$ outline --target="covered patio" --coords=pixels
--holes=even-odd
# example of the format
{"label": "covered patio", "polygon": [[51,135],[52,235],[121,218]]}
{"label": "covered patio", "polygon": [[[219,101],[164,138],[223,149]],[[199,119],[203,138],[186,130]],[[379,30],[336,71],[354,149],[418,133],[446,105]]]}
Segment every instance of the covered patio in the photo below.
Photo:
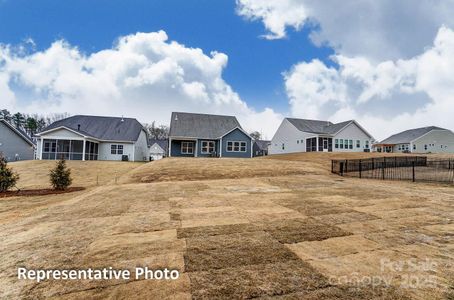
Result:
{"label": "covered patio", "polygon": [[49,160],[65,159],[66,160],[98,160],[99,148],[98,142],[93,141],[85,139],[65,139],[53,138],[49,139],[43,138],[45,139],[41,139],[41,148],[40,159]]}

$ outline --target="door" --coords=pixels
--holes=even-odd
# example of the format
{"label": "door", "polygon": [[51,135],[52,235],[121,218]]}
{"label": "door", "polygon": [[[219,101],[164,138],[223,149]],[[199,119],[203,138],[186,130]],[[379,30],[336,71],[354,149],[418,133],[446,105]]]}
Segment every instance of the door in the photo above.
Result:
{"label": "door", "polygon": [[328,152],[328,138],[323,138],[323,152]]}

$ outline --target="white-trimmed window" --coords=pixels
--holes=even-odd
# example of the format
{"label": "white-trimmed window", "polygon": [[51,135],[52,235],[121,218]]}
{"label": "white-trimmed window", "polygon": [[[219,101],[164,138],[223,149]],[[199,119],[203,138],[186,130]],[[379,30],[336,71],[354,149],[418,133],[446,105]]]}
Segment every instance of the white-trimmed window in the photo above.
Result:
{"label": "white-trimmed window", "polygon": [[247,144],[246,142],[242,141],[227,141],[227,152],[246,152]]}
{"label": "white-trimmed window", "polygon": [[114,155],[122,155],[123,153],[123,145],[112,144],[111,147],[111,154]]}
{"label": "white-trimmed window", "polygon": [[202,141],[201,144],[201,153],[204,154],[209,154],[214,152],[215,150],[215,142],[213,141]]}
{"label": "white-trimmed window", "polygon": [[194,142],[187,142],[183,141],[182,143],[181,141],[181,154],[193,154],[194,152]]}

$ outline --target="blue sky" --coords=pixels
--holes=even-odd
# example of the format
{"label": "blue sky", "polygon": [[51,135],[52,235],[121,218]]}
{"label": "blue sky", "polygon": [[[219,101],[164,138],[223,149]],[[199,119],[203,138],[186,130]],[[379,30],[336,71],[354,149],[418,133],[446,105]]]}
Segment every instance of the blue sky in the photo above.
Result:
{"label": "blue sky", "polygon": [[188,47],[201,48],[204,52],[217,51],[227,54],[229,58],[228,65],[223,74],[224,78],[240,96],[252,106],[259,110],[269,106],[284,113],[289,109],[281,73],[289,69],[297,61],[308,61],[314,58],[318,58],[330,63],[328,57],[334,52],[330,48],[314,46],[308,39],[308,30],[298,31],[291,30],[288,38],[272,41],[259,37],[265,33],[261,22],[246,22],[235,13],[235,1],[227,0],[196,0],[180,1],[176,0],[156,1],[84,0],[74,1],[42,0],[38,1],[16,0],[4,0],[0,5],[0,43],[18,44],[29,38],[33,39],[38,50],[45,50],[55,40],[64,39],[73,45],[77,45],[83,52],[90,53],[111,47],[118,37],[137,32],[151,32],[161,30],[166,31],[170,39],[177,41]]}
{"label": "blue sky", "polygon": [[260,130],[270,139],[285,116],[334,121],[357,120],[378,139],[404,129],[433,125],[454,129],[453,106],[454,81],[454,0],[380,0],[349,1],[267,0],[128,1],[108,0],[53,1],[49,0],[0,0],[0,105],[12,111],[46,114],[60,112],[75,114],[124,115],[137,118],[142,122],[168,123],[171,111],[185,111],[236,115],[247,131]]}

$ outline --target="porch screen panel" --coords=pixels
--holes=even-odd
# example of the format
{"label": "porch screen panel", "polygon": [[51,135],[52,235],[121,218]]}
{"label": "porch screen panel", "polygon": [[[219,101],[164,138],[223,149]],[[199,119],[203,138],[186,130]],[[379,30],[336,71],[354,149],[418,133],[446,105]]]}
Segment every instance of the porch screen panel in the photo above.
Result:
{"label": "porch screen panel", "polygon": [[318,140],[319,141],[318,146],[318,150],[319,152],[323,152],[323,138],[319,137]]}
{"label": "porch screen panel", "polygon": [[306,152],[316,152],[317,150],[317,138],[313,137],[315,138],[310,138],[306,139]]}
{"label": "porch screen panel", "polygon": [[333,146],[333,140],[332,138],[328,138],[328,151],[331,152],[332,152]]}

